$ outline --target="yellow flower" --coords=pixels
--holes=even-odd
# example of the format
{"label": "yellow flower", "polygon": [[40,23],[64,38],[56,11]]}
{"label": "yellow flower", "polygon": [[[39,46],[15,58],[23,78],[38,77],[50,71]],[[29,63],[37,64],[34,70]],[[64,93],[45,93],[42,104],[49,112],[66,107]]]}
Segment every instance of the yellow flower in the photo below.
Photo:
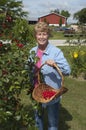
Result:
{"label": "yellow flower", "polygon": [[73,55],[73,56],[75,59],[78,58],[78,52],[74,52]]}

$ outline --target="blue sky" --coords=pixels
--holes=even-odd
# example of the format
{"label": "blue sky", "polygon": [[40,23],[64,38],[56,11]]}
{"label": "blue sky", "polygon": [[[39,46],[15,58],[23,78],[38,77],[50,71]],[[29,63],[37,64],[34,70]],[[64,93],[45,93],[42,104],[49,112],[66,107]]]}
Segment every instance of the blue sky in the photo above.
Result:
{"label": "blue sky", "polygon": [[58,8],[60,10],[65,10],[70,11],[68,12],[72,15],[71,16],[68,20],[70,22],[75,22],[73,19],[73,14],[82,9],[82,8],[86,8],[86,0],[22,0],[24,6],[24,10],[29,12],[28,18],[29,17],[33,17],[37,18],[39,17],[47,14],[50,13],[51,10],[54,10]]}

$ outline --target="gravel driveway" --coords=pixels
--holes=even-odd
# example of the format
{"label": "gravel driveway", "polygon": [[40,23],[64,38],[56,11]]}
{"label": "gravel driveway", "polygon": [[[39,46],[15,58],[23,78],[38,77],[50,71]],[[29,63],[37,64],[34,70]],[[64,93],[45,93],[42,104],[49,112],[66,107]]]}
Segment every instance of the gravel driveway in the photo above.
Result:
{"label": "gravel driveway", "polygon": [[66,40],[50,40],[48,41],[56,46],[64,46],[65,45],[66,46],[70,44],[66,43]]}

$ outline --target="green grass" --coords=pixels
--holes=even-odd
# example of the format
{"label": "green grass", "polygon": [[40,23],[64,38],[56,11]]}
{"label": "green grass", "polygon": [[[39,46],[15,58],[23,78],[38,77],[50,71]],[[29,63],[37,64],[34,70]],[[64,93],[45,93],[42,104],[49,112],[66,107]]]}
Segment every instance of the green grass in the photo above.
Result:
{"label": "green grass", "polygon": [[63,36],[65,35],[64,34],[63,31],[59,31],[61,32],[53,32],[50,38],[51,39],[55,39],[53,40],[58,39],[62,39],[60,40],[65,39],[67,38]]}
{"label": "green grass", "polygon": [[[74,79],[70,77],[66,77],[65,80],[65,86],[69,89],[67,93],[62,96],[61,104],[60,109],[60,117],[59,126],[59,130],[85,130],[86,128],[86,107],[85,109],[86,105],[86,81],[81,81],[77,79]],[[30,105],[31,102],[30,101],[29,97],[23,92],[21,96],[22,98],[22,102],[26,104],[26,105]],[[38,130],[35,128],[30,128],[27,130]]]}
{"label": "green grass", "polygon": [[86,93],[85,91],[86,87],[86,81],[82,81],[70,78],[66,78],[65,80],[65,84],[68,89],[69,89],[68,93],[64,94],[62,100],[61,105],[62,103],[60,114],[60,130],[85,130],[86,128],[86,108],[85,110],[86,104],[86,95],[85,97]]}
{"label": "green grass", "polygon": [[86,36],[81,36],[77,33],[76,33],[72,36],[64,36],[64,31],[59,31],[55,32],[57,31],[53,31],[52,30],[50,39],[55,40],[61,40],[59,39],[64,40],[68,40],[77,39],[77,41],[79,37],[81,39],[79,40],[86,39]]}

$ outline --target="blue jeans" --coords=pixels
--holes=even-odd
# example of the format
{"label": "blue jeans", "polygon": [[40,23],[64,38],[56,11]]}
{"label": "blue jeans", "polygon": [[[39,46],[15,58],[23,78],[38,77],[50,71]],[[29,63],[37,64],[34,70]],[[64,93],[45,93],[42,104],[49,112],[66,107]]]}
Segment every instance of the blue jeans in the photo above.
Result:
{"label": "blue jeans", "polygon": [[[48,117],[48,130],[58,130],[58,126],[59,116],[59,102],[56,103],[51,105],[45,106],[47,107],[43,109],[46,109],[47,113],[46,117]],[[41,114],[43,115],[38,115],[38,113],[36,110],[35,115],[36,125],[38,128],[38,130],[44,130],[43,127],[43,121],[46,119],[43,119],[44,115],[43,117],[44,113]]]}

